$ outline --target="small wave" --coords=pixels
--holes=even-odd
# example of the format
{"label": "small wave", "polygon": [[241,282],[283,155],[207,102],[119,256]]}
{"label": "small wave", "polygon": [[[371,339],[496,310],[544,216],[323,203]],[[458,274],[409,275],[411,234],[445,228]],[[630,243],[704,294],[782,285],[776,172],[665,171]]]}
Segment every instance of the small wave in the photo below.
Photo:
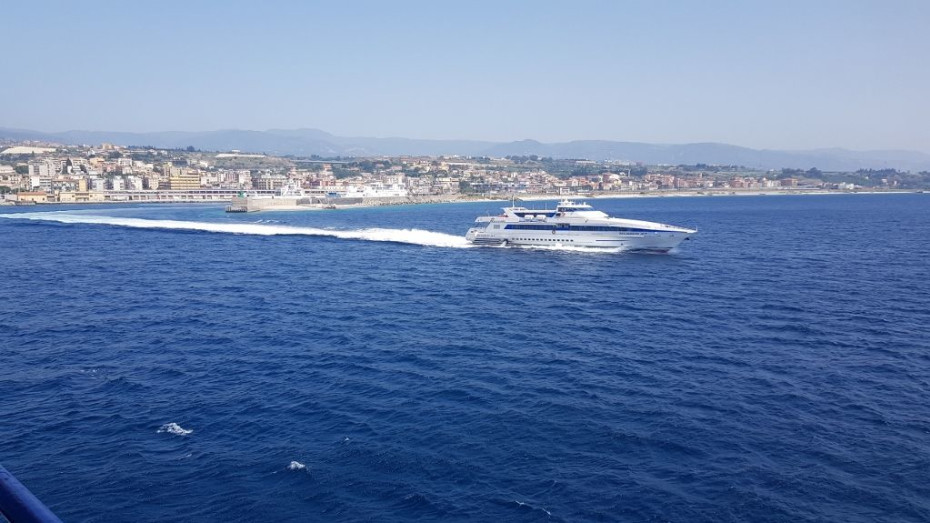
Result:
{"label": "small wave", "polygon": [[464,237],[443,233],[418,229],[395,229],[373,228],[350,230],[326,229],[265,224],[261,223],[220,223],[111,217],[107,216],[77,214],[67,211],[44,212],[9,214],[1,214],[0,218],[26,219],[36,221],[49,221],[73,224],[94,224],[147,229],[180,230],[264,236],[287,235],[322,236],[344,239],[401,243],[436,247],[457,248],[471,247]]}
{"label": "small wave", "polygon": [[517,500],[512,501],[520,507],[533,511],[541,511],[551,517],[552,516],[551,512],[546,509],[542,507],[537,507],[524,502]]}
{"label": "small wave", "polygon": [[161,426],[157,431],[157,433],[167,433],[180,436],[186,436],[192,433],[194,431],[191,429],[186,429],[182,428],[179,424],[172,422]]}
{"label": "small wave", "polygon": [[306,465],[297,461],[291,461],[289,465],[287,466],[287,470],[296,471],[303,471],[307,469]]}

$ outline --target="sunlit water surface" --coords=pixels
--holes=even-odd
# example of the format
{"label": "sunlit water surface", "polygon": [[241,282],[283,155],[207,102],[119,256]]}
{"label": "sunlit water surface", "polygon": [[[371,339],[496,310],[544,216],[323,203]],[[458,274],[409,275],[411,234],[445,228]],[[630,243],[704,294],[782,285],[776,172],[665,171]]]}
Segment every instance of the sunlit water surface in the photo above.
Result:
{"label": "sunlit water surface", "polygon": [[697,228],[700,234],[669,256],[467,247],[462,237],[476,215],[497,212],[500,203],[476,203],[310,212],[225,214],[220,206],[50,207],[0,208],[0,258],[4,265],[0,317],[0,460],[66,521],[476,520],[481,521],[930,521],[930,195],[851,195],[636,199],[594,201],[609,214]]}

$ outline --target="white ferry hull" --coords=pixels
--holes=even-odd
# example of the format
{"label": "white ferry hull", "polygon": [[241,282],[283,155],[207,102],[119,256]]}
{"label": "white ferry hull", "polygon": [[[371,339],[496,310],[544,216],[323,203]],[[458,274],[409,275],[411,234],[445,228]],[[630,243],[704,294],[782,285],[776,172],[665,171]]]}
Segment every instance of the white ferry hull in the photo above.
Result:
{"label": "white ferry hull", "polygon": [[659,223],[609,217],[605,214],[591,209],[588,205],[564,201],[554,210],[529,210],[522,207],[506,207],[502,215],[494,217],[481,217],[476,220],[479,225],[470,229],[465,238],[474,245],[489,246],[563,247],[577,247],[589,249],[603,249],[618,252],[645,252],[664,253],[670,251],[698,231]]}
{"label": "white ferry hull", "polygon": [[690,238],[689,233],[671,232],[639,233],[623,236],[612,234],[595,235],[556,231],[555,234],[550,233],[510,234],[506,233],[488,234],[479,229],[471,229],[465,238],[474,245],[489,246],[538,246],[561,247],[577,247],[639,252],[653,252],[662,253],[667,252],[676,247],[682,242]]}

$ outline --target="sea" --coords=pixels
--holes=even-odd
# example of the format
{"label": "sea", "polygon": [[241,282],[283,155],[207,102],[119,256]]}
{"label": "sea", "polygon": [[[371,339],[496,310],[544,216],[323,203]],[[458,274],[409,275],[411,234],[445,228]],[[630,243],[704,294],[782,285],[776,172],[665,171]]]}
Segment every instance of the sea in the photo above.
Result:
{"label": "sea", "polygon": [[462,237],[478,215],[499,213],[502,201],[297,212],[226,214],[220,205],[133,205],[0,207],[0,462],[65,521],[314,521],[927,522],[930,514],[930,194],[850,195],[732,196],[590,200],[612,215],[698,228],[698,235],[667,255],[597,252],[580,249],[469,247]]}

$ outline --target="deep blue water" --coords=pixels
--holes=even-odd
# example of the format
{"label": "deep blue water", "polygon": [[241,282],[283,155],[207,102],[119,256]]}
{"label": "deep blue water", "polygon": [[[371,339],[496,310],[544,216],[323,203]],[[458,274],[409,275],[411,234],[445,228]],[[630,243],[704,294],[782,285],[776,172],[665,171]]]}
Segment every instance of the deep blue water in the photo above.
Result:
{"label": "deep blue water", "polygon": [[[541,250],[437,247],[445,237],[400,232],[348,233],[402,238],[406,243],[300,235],[261,235],[0,218],[0,461],[65,520],[110,522],[147,520],[248,521],[468,520],[473,521],[929,521],[930,501],[930,195],[850,195],[607,200],[594,203],[610,214],[700,228],[700,234],[671,255],[598,254]],[[478,203],[312,212],[227,215],[217,206],[73,207],[66,216],[130,218],[240,224],[263,221],[253,233],[288,226],[316,229],[416,228],[462,236],[477,214],[496,211],[500,204]],[[0,208],[0,213],[44,212],[55,208]],[[180,435],[158,430],[171,422],[192,433]]]}

